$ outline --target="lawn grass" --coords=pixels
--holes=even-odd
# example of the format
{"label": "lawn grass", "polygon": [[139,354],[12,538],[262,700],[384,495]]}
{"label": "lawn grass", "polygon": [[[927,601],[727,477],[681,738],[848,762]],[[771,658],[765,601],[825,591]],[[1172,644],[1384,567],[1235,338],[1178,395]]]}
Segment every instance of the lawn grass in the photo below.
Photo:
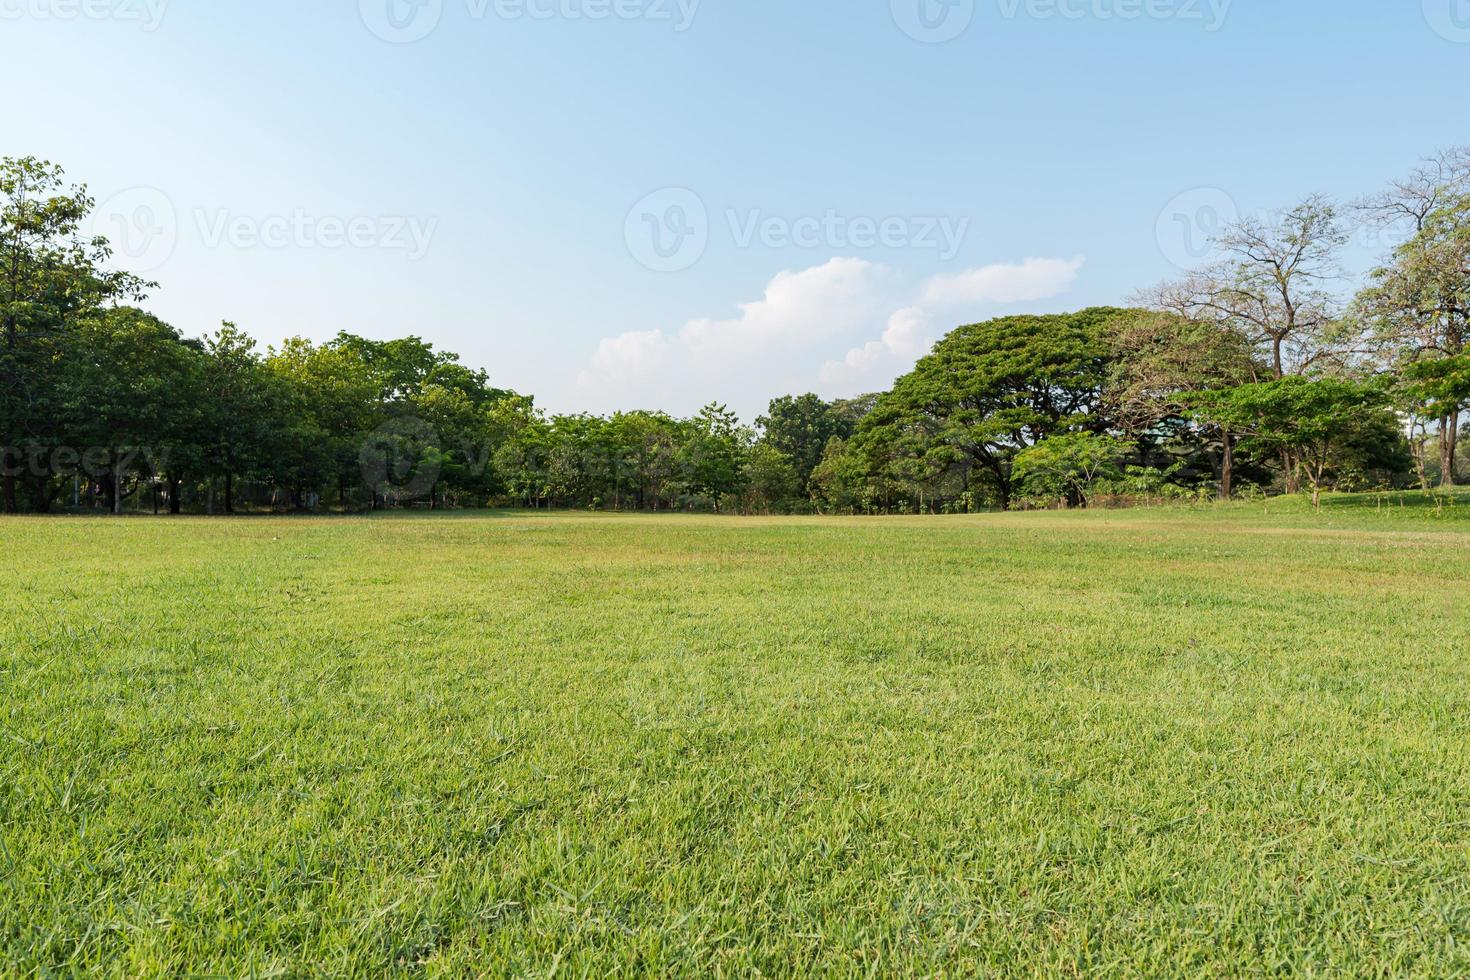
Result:
{"label": "lawn grass", "polygon": [[768,519],[506,514],[337,519],[9,519],[0,524],[0,968],[13,976],[94,971],[114,975],[776,975],[1454,975],[1470,967],[1470,501],[1439,510],[1408,497],[1392,508],[1366,498],[1332,498],[1320,515],[1296,501],[1196,509],[889,519]]}

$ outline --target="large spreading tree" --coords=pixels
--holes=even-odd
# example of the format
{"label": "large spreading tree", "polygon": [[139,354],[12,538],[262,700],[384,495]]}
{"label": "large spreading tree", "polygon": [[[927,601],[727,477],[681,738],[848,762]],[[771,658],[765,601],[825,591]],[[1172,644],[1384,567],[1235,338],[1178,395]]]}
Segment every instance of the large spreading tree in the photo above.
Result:
{"label": "large spreading tree", "polygon": [[1118,309],[1097,308],[1066,315],[1006,317],[958,328],[945,338],[883,397],[859,427],[860,440],[893,443],[908,436],[924,447],[926,459],[943,463],[969,461],[984,475],[1002,509],[1010,504],[1015,488],[1012,468],[1016,455],[1050,436],[1077,431],[1099,431],[1106,425],[1098,414],[1109,373],[1107,327],[1115,319],[1137,314]]}

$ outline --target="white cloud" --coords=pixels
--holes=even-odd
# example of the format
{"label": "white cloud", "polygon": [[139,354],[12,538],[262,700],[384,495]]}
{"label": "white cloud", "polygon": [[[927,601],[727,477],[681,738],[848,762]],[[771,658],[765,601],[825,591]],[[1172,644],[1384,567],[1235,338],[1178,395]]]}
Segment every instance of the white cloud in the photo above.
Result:
{"label": "white cloud", "polygon": [[1029,258],[1018,264],[993,264],[969,270],[953,276],[936,276],[930,280],[925,291],[923,302],[929,306],[948,307],[952,306],[1032,302],[1053,297],[1065,292],[1076,280],[1085,260],[1080,257],[1071,260]]}
{"label": "white cloud", "polygon": [[630,332],[601,341],[588,367],[577,378],[583,399],[604,408],[647,406],[686,412],[713,399],[727,401],[745,414],[764,405],[784,385],[798,384],[810,372],[792,364],[801,354],[841,336],[874,330],[895,303],[895,276],[888,268],[855,258],[837,258],[814,268],[779,273],[768,285],[761,300],[739,305],[739,315],[725,319],[695,319],[673,333],[658,330]]}
{"label": "white cloud", "polygon": [[[934,344],[940,328],[984,318],[995,306],[1048,299],[1066,292],[1078,277],[1084,259],[1029,258],[1020,263],[988,265],[951,276],[936,276],[920,284],[907,283],[886,267],[856,258],[835,258],[820,266],[777,274],[759,300],[738,306],[738,315],[723,319],[695,319],[673,332],[658,329],[629,332],[602,340],[577,380],[579,402],[596,411],[645,407],[687,413],[712,400],[727,402],[749,421],[775,396],[814,389],[831,398],[886,388]],[[879,338],[850,348],[844,356],[833,357],[846,342],[875,335]]]}
{"label": "white cloud", "polygon": [[820,374],[822,385],[849,384],[860,378],[870,377],[903,363],[912,364],[932,343],[928,338],[929,316],[922,307],[905,307],[892,315],[881,338],[851,350],[840,360],[827,362]]}
{"label": "white cloud", "polygon": [[938,339],[931,330],[937,311],[959,317],[955,322],[974,322],[978,308],[1043,300],[1062,294],[1074,283],[1085,260],[1080,257],[1072,260],[1030,258],[1018,264],[992,264],[949,276],[934,276],[925,284],[920,305],[905,308],[892,315],[881,338],[850,350],[843,358],[827,362],[819,374],[824,388],[842,395],[886,386],[896,377],[908,370]]}

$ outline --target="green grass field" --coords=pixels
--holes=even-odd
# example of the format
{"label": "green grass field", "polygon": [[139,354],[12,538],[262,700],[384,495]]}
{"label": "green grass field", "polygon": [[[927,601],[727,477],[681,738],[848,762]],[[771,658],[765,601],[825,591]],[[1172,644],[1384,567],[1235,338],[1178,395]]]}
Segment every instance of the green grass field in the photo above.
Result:
{"label": "green grass field", "polygon": [[1419,500],[1334,499],[1320,516],[1293,500],[1230,508],[907,519],[746,519],[520,514],[360,519],[0,520],[0,968],[16,976],[85,972],[119,975],[735,975],[1457,975],[1470,970],[1470,501],[1437,512]]}

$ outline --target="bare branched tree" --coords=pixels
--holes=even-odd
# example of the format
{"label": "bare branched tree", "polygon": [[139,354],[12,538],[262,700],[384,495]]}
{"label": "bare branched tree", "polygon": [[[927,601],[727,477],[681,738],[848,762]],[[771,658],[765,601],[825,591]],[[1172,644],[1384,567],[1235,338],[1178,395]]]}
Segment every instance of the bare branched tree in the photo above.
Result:
{"label": "bare branched tree", "polygon": [[1194,319],[1213,322],[1246,338],[1261,351],[1272,377],[1279,378],[1342,364],[1357,348],[1357,339],[1343,324],[1340,301],[1330,285],[1342,277],[1337,255],[1347,238],[1333,202],[1315,195],[1288,210],[1273,222],[1250,218],[1229,226],[1214,243],[1220,259],[1176,282],[1163,285],[1151,294],[1150,305]]}
{"label": "bare branched tree", "polygon": [[[1364,207],[1374,221],[1412,221],[1413,234],[1370,277],[1370,284],[1359,295],[1352,311],[1371,336],[1378,351],[1392,368],[1426,360],[1463,356],[1470,341],[1470,147],[1441,152]],[[1441,480],[1447,486],[1454,485],[1456,452],[1460,433],[1461,405],[1452,405],[1434,420],[1438,425]],[[1415,439],[1416,454],[1422,454],[1422,439]]]}
{"label": "bare branched tree", "polygon": [[1406,178],[1394,182],[1384,192],[1358,200],[1353,208],[1363,220],[1378,227],[1406,224],[1411,235],[1423,231],[1429,218],[1449,202],[1470,192],[1470,145],[1442,150],[1427,158]]}

